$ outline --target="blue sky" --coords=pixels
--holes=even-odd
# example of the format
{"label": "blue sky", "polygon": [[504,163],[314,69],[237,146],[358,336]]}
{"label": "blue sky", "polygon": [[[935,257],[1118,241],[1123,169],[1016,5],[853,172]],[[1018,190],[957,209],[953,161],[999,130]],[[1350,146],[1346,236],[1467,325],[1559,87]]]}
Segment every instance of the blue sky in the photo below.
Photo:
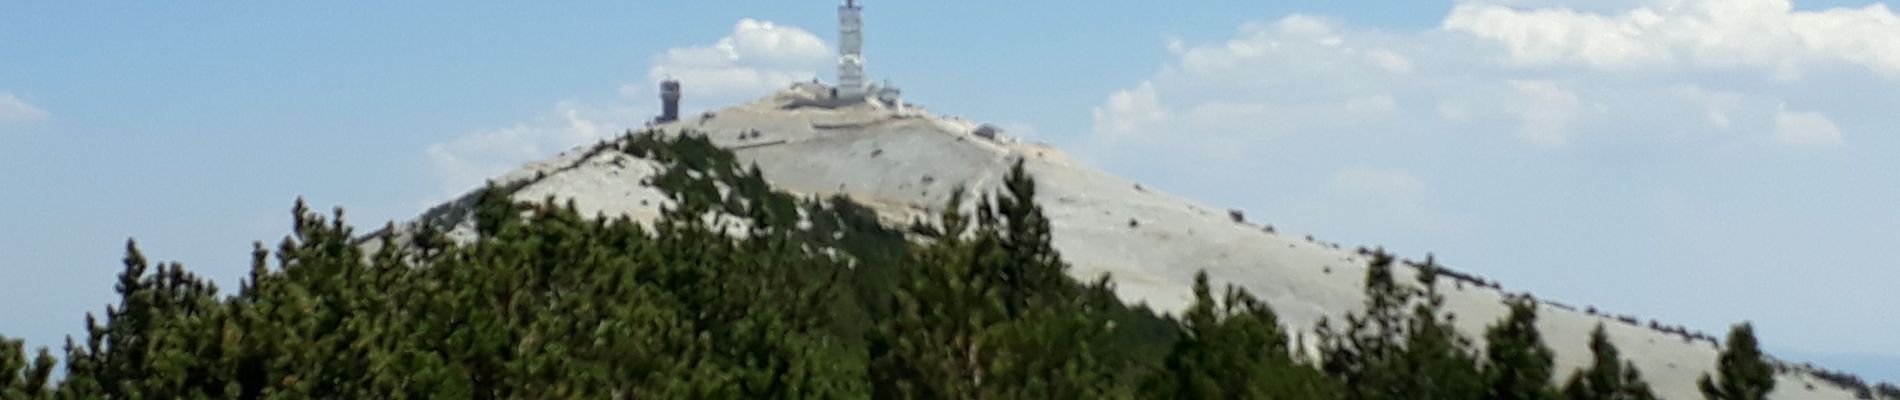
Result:
{"label": "blue sky", "polygon": [[[1880,2],[1747,0],[1468,1],[1102,2],[1081,6],[1036,2],[870,2],[867,12],[869,72],[905,87],[907,97],[942,113],[998,123],[1032,139],[1052,142],[1109,171],[1212,204],[1247,209],[1251,218],[1342,243],[1382,245],[1413,256],[1432,252],[1453,267],[1502,280],[1508,288],[1721,333],[1730,322],[1752,319],[1772,349],[1900,381],[1900,322],[1890,310],[1900,304],[1900,266],[1884,251],[1900,243],[1900,116],[1900,18]],[[286,231],[292,199],[342,206],[363,227],[407,217],[512,166],[617,132],[652,114],[653,81],[664,75],[687,79],[688,109],[715,107],[760,95],[789,77],[828,79],[834,12],[829,2],[733,1],[712,6],[688,2],[189,4],[0,2],[0,172],[0,285],[0,332],[53,346],[109,301],[124,239],[135,236],[151,257],[182,262],[232,288],[245,269],[251,241],[276,242]]]}

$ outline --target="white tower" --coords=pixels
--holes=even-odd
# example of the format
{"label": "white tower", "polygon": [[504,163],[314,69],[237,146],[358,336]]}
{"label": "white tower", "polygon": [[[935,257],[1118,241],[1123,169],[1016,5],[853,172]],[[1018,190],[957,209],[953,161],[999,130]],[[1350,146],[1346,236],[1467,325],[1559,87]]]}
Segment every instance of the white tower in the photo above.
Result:
{"label": "white tower", "polygon": [[845,5],[839,7],[839,42],[840,56],[838,70],[837,97],[848,99],[861,99],[867,95],[867,84],[864,72],[864,61],[862,55],[862,31],[861,8],[855,0],[846,0]]}

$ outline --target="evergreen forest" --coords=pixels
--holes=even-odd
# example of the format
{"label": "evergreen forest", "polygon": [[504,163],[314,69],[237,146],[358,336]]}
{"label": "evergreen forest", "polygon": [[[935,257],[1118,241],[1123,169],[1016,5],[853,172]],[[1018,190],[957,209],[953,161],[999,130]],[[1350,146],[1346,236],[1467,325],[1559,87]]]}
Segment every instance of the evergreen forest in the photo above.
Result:
{"label": "evergreen forest", "polygon": [[[230,291],[176,263],[154,262],[128,242],[113,304],[84,319],[85,334],[68,339],[59,354],[0,336],[0,399],[1422,399],[1654,399],[1647,383],[1598,329],[1590,343],[1595,361],[1583,371],[1559,371],[1537,328],[1535,300],[1512,298],[1509,315],[1475,339],[1452,328],[1438,290],[1439,268],[1431,259],[1411,264],[1377,253],[1367,267],[1364,310],[1314,327],[1286,327],[1270,305],[1244,290],[1197,276],[1192,307],[1170,315],[1118,299],[1109,275],[1078,281],[1054,246],[1049,219],[1035,201],[1037,185],[1018,161],[992,193],[957,194],[933,217],[894,227],[849,198],[803,198],[773,189],[759,172],[699,135],[632,134],[594,148],[657,161],[667,168],[649,182],[673,198],[657,221],[582,215],[572,203],[511,201],[520,184],[492,184],[468,197],[475,240],[450,240],[451,225],[432,223],[359,235],[339,210],[323,214],[295,204],[290,233],[274,246],[255,245],[250,273]],[[1700,386],[1706,399],[1765,399],[1776,383],[1748,325],[1737,325],[1715,370]],[[1394,268],[1418,268],[1416,282],[1395,281]]]}

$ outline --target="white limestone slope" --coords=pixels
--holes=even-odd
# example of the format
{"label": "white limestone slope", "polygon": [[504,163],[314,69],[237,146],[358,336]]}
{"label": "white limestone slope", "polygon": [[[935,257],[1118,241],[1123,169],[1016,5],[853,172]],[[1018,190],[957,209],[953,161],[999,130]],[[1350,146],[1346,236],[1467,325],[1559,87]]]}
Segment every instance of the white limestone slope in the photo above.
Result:
{"label": "white limestone slope", "polygon": [[[743,162],[756,163],[777,188],[810,195],[845,194],[878,210],[889,221],[902,222],[935,212],[957,185],[988,192],[1015,158],[1021,158],[1038,183],[1038,200],[1052,221],[1056,246],[1073,266],[1071,273],[1082,280],[1110,274],[1121,297],[1166,311],[1183,309],[1189,301],[1193,274],[1204,269],[1216,283],[1239,284],[1269,302],[1292,332],[1308,332],[1321,317],[1337,317],[1360,308],[1366,259],[1355,252],[1266,231],[1261,226],[1233,221],[1225,211],[1155,191],[1078,163],[1053,147],[975,135],[977,124],[864,104],[838,109],[786,107],[821,92],[824,88],[805,84],[761,100],[655,128],[668,132],[698,131],[735,152]],[[1682,337],[1546,304],[1540,307],[1540,327],[1548,344],[1556,350],[1560,379],[1590,360],[1586,337],[1596,324],[1604,324],[1615,343],[1665,399],[1699,399],[1694,381],[1713,365],[1718,351],[1709,341],[1686,341]],[[584,147],[513,173],[502,180],[527,182],[515,198],[537,201],[549,196],[572,201],[586,214],[626,215],[638,220],[651,220],[666,198],[640,181],[657,170],[654,163],[614,153],[590,154]],[[1484,327],[1504,316],[1503,292],[1446,280],[1440,282],[1459,327],[1476,340]],[[1782,374],[1774,396],[1785,399],[1852,399],[1853,394],[1802,373]],[[1398,277],[1410,283],[1414,270],[1400,267]]]}

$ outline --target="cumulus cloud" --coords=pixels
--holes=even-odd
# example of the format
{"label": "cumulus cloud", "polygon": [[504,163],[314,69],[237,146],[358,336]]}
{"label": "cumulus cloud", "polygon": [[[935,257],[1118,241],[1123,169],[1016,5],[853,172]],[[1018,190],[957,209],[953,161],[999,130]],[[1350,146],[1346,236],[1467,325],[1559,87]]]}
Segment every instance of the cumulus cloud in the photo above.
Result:
{"label": "cumulus cloud", "polygon": [[1120,90],[1110,95],[1105,104],[1092,111],[1097,131],[1107,135],[1128,135],[1144,132],[1146,127],[1167,119],[1167,111],[1162,108],[1152,82],[1143,82],[1134,89]]}
{"label": "cumulus cloud", "polygon": [[1576,94],[1551,81],[1539,81],[1512,80],[1506,82],[1514,91],[1514,100],[1505,104],[1504,109],[1520,120],[1520,132],[1527,141],[1542,145],[1562,145],[1568,142],[1568,132],[1570,124],[1578,117],[1581,102]]}
{"label": "cumulus cloud", "polygon": [[1391,79],[1412,74],[1416,68],[1411,56],[1378,44],[1355,43],[1353,37],[1340,30],[1338,21],[1296,14],[1271,23],[1259,23],[1242,26],[1237,37],[1217,43],[1192,45],[1175,40],[1170,46],[1175,58],[1154,76],[1127,89],[1112,92],[1104,102],[1092,110],[1095,132],[1102,141],[1133,148],[1174,146],[1219,153],[1272,136],[1331,129],[1388,118],[1400,105],[1387,84]]}
{"label": "cumulus cloud", "polygon": [[1673,89],[1674,95],[1688,103],[1700,106],[1706,123],[1712,126],[1726,129],[1732,126],[1733,122],[1731,115],[1740,105],[1745,97],[1736,93],[1714,92],[1697,86],[1685,85],[1679,85]]}
{"label": "cumulus cloud", "polygon": [[[1092,112],[1095,133],[1087,142],[1098,159],[1112,162],[1120,148],[1132,159],[1159,148],[1232,156],[1300,141],[1299,136],[1332,136],[1384,141],[1399,137],[1514,138],[1519,145],[1551,149],[1632,141],[1681,144],[1766,139],[1792,144],[1834,143],[1840,139],[1832,120],[1796,113],[1785,116],[1779,105],[1812,94],[1810,87],[1789,86],[1790,79],[1822,80],[1845,91],[1861,91],[1864,84],[1888,85],[1900,77],[1900,19],[1883,5],[1808,11],[1794,9],[1784,0],[1625,0],[1588,3],[1552,0],[1469,0],[1458,3],[1437,28],[1418,32],[1395,32],[1358,28],[1334,19],[1296,14],[1272,21],[1243,24],[1229,39],[1201,44],[1171,39],[1166,47],[1173,56],[1153,75],[1107,96]],[[1810,72],[1826,69],[1825,79]]]}
{"label": "cumulus cloud", "polygon": [[[1653,182],[1657,173],[1637,166],[1705,171],[1718,169],[1685,164],[1735,159],[1739,152],[1765,157],[1783,147],[1837,145],[1853,138],[1852,127],[1888,123],[1876,105],[1900,101],[1900,92],[1888,90],[1900,76],[1900,49],[1886,50],[1900,39],[1894,15],[1881,5],[1808,11],[1774,0],[1461,0],[1434,28],[1405,32],[1355,26],[1347,21],[1299,14],[1239,26],[1229,37],[1208,41],[1168,40],[1168,58],[1151,74],[1109,93],[1092,109],[1092,132],[1070,143],[1088,160],[1127,176],[1166,176],[1189,195],[1222,196],[1239,189],[1267,204],[1236,204],[1255,209],[1296,210],[1314,226],[1380,227],[1387,221],[1409,221],[1420,233],[1460,225],[1485,211],[1457,207],[1498,200],[1474,196],[1520,186],[1528,203],[1572,196],[1573,187],[1526,177],[1572,171]],[[1418,176],[1444,177],[1429,192]],[[1403,166],[1399,169],[1365,168],[1366,164]]]}
{"label": "cumulus cloud", "polygon": [[441,182],[443,191],[440,195],[454,195],[479,186],[485,181],[532,161],[546,158],[565,150],[614,135],[640,123],[640,112],[629,108],[597,108],[566,100],[532,120],[504,128],[475,132],[444,142],[432,144],[425,149],[425,156]]}
{"label": "cumulus cloud", "polygon": [[1693,67],[1744,67],[1771,71],[1783,80],[1801,77],[1807,69],[1837,62],[1862,67],[1891,79],[1900,79],[1900,17],[1879,2],[1858,8],[1838,8],[1819,11],[1795,11],[1790,0],[1653,0],[1619,11],[1582,11],[1559,5],[1528,8],[1489,2],[1460,2],[1443,22],[1444,30],[1470,35],[1504,48],[1504,58],[1513,64],[1531,66],[1571,64],[1610,70]]}
{"label": "cumulus cloud", "polygon": [[812,80],[821,70],[833,64],[833,52],[825,42],[811,32],[795,27],[747,18],[739,21],[729,35],[710,45],[672,48],[655,57],[648,74],[649,84],[669,78],[679,79],[694,97],[724,100],[747,100],[770,93],[791,83]]}
{"label": "cumulus cloud", "polygon": [[547,158],[574,147],[591,143],[644,124],[655,111],[651,96],[653,84],[668,78],[680,79],[688,92],[689,103],[719,105],[748,100],[769,93],[792,82],[810,80],[831,61],[829,46],[815,35],[801,28],[748,18],[738,21],[731,33],[709,45],[675,47],[653,57],[644,83],[622,85],[616,92],[622,97],[602,102],[562,101],[522,123],[502,128],[477,131],[428,146],[423,152],[442,185],[442,196],[458,194],[529,162]]}
{"label": "cumulus cloud", "polygon": [[11,93],[7,92],[0,92],[0,122],[31,122],[43,120],[50,116],[47,112],[33,105],[28,103]]}
{"label": "cumulus cloud", "polygon": [[[1244,24],[1220,40],[1171,39],[1155,71],[1106,93],[1092,110],[1093,131],[1063,143],[1103,169],[1225,207],[1245,208],[1286,231],[1305,230],[1321,237],[1387,245],[1405,252],[1444,251],[1469,257],[1471,268],[1519,275],[1499,277],[1548,289],[1588,275],[1553,272],[1608,267],[1623,275],[1669,272],[1684,281],[1745,271],[1768,275],[1786,270],[1777,253],[1799,261],[1880,247],[1859,239],[1890,236],[1895,215],[1877,199],[1893,198],[1894,191],[1865,182],[1891,182],[1898,137],[1873,128],[1897,123],[1889,106],[1900,101],[1900,19],[1881,3],[1852,8],[1796,9],[1781,0],[1457,0],[1438,25],[1417,32],[1361,27],[1347,21],[1300,15]],[[1809,331],[1818,346],[1849,349],[1881,344],[1819,328]],[[1643,298],[1673,294],[1669,278],[1645,283],[1600,281]],[[1819,322],[1808,309],[1785,312],[1782,326]],[[1618,265],[1569,258],[1570,254],[1627,254]],[[1790,240],[1804,241],[1801,251],[1741,251]],[[1775,301],[1761,301],[1753,309],[1774,309]],[[1841,269],[1843,275],[1865,275],[1865,270]],[[1802,296],[1839,295],[1810,290]],[[1885,300],[1864,294],[1866,304]]]}
{"label": "cumulus cloud", "polygon": [[1804,146],[1831,145],[1842,143],[1841,131],[1830,119],[1818,112],[1799,112],[1789,111],[1784,108],[1776,114],[1774,125],[1776,138],[1789,145]]}
{"label": "cumulus cloud", "polygon": [[1412,72],[1413,67],[1409,58],[1392,51],[1380,49],[1376,49],[1364,53],[1368,60],[1384,69],[1388,72],[1396,74],[1406,74]]}

